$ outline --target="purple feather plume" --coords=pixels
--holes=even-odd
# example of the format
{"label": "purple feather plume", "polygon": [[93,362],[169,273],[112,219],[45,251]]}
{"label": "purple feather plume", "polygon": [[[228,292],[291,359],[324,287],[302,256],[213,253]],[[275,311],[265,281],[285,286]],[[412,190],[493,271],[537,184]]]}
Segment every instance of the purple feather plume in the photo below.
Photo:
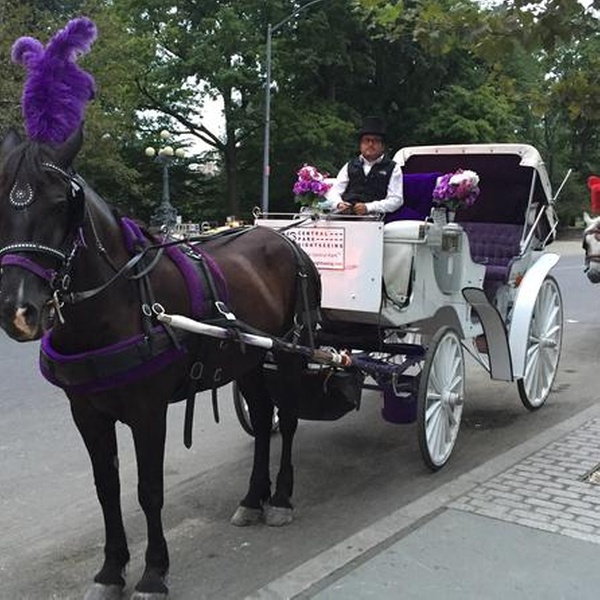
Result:
{"label": "purple feather plume", "polygon": [[96,25],[89,19],[82,17],[72,20],[49,41],[45,48],[38,40],[30,37],[20,37],[13,45],[11,55],[13,62],[23,65],[27,71],[27,75],[22,96],[22,110],[28,137],[32,140],[60,146],[79,126],[83,119],[87,102],[93,98],[95,93],[94,77],[76,64],[77,57],[90,51],[91,46],[97,35]]}

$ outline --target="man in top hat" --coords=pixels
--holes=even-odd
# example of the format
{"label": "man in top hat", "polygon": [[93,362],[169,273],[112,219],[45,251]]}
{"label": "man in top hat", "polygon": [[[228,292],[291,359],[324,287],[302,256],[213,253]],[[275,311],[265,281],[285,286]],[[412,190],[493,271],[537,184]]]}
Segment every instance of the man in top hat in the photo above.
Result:
{"label": "man in top hat", "polygon": [[341,213],[363,215],[370,213],[387,213],[397,209],[403,204],[402,187],[402,173],[400,167],[385,155],[385,139],[386,131],[384,122],[378,117],[371,116],[365,118],[359,133],[360,155],[344,165],[338,174],[332,187],[329,191],[324,207]]}

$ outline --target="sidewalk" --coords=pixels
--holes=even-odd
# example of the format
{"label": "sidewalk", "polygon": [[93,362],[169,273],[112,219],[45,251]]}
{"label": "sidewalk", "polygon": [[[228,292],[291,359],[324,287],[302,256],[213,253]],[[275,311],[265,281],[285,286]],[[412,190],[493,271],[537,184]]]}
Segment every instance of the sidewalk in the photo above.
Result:
{"label": "sidewalk", "polygon": [[595,600],[600,597],[600,485],[588,479],[600,464],[600,406],[594,406],[555,426],[397,511],[303,564],[252,595],[251,599],[382,600]]}

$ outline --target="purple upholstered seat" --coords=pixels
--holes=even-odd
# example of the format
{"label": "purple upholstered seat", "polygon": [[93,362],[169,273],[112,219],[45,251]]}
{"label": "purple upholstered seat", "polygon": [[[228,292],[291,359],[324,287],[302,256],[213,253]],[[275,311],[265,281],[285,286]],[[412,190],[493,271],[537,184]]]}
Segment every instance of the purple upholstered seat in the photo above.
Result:
{"label": "purple upholstered seat", "polygon": [[461,222],[460,224],[467,233],[471,254],[473,261],[487,266],[484,284],[492,282],[505,282],[512,262],[520,253],[520,244],[523,226],[514,224],[506,224],[483,222]]}
{"label": "purple upholstered seat", "polygon": [[433,172],[429,173],[403,174],[403,193],[404,201],[402,206],[395,211],[385,215],[384,220],[386,223],[399,220],[425,220],[430,214],[432,203],[432,194],[438,177],[443,174],[439,172]]}

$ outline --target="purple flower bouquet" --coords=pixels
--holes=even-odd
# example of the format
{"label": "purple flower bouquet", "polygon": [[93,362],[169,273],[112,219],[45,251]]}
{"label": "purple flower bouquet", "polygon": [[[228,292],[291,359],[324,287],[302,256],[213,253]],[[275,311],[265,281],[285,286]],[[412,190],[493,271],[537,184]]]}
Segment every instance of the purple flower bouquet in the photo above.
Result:
{"label": "purple flower bouquet", "polygon": [[320,173],[315,167],[305,164],[297,173],[298,178],[293,187],[293,192],[295,197],[295,201],[304,206],[313,206],[317,203],[323,200],[326,194],[332,186],[325,181],[328,175]]}
{"label": "purple flower bouquet", "polygon": [[458,169],[457,171],[443,175],[439,178],[433,191],[434,205],[441,207],[445,207],[450,210],[456,210],[462,207],[468,207],[473,205],[479,195],[480,191],[478,186],[479,182],[479,175],[473,171]]}

